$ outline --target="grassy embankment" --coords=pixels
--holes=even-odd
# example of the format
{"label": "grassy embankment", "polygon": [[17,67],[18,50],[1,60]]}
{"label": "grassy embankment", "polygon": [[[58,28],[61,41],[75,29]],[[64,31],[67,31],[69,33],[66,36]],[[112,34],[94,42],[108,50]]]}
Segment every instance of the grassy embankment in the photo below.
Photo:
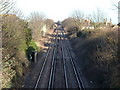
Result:
{"label": "grassy embankment", "polygon": [[36,50],[39,51],[38,47],[36,46],[35,42],[32,38],[31,31],[32,30],[28,28],[28,23],[26,21],[22,20],[16,16],[12,15],[11,16],[7,15],[8,16],[3,16],[2,35],[2,67],[2,88],[8,88],[15,87],[19,88],[23,80],[23,77],[26,72],[27,72],[28,68],[28,67],[30,63],[29,57],[32,51]]}
{"label": "grassy embankment", "polygon": [[81,30],[83,31],[78,30],[77,32],[70,31],[68,32],[72,34],[70,35],[68,35],[71,41],[72,41],[72,45],[76,53],[76,54],[79,58],[79,64],[81,68],[82,66],[82,71],[85,76],[91,81],[93,81],[93,83],[97,83],[103,87],[119,87],[120,89],[120,63],[117,57],[118,57],[118,28],[105,27],[107,28],[103,28],[99,29],[97,28],[93,30],[88,29],[86,30]]}

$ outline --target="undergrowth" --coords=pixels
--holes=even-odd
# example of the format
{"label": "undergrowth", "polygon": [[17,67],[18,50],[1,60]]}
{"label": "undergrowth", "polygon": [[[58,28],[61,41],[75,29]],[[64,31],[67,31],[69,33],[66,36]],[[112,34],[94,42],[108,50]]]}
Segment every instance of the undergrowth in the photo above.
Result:
{"label": "undergrowth", "polygon": [[[71,40],[73,37],[74,41],[73,40],[74,44],[73,45],[75,49],[76,47],[76,52],[78,57],[82,59],[82,64],[79,64],[82,66],[84,74],[88,76],[90,80],[92,79],[94,81],[98,83],[103,87],[105,87],[120,88],[120,63],[117,56],[118,46],[118,28],[115,29],[111,27],[110,28],[106,27],[106,28],[90,30],[91,29],[85,30],[83,30],[76,32],[76,36],[72,37],[71,36]],[[74,39],[75,38],[77,39]]]}

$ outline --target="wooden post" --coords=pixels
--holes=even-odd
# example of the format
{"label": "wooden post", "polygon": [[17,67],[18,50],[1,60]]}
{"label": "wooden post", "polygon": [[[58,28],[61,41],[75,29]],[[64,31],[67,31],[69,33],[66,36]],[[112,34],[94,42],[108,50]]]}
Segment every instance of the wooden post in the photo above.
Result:
{"label": "wooden post", "polygon": [[38,61],[37,60],[37,51],[35,51],[34,54],[34,62]]}
{"label": "wooden post", "polygon": [[32,54],[32,61],[35,62],[37,61],[37,51],[33,51]]}

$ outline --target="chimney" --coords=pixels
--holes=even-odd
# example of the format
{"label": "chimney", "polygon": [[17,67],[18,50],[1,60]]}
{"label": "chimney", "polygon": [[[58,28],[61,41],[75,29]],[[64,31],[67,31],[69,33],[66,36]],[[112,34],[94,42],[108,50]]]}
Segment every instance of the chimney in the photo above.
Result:
{"label": "chimney", "polygon": [[112,23],[112,19],[110,19],[110,23]]}

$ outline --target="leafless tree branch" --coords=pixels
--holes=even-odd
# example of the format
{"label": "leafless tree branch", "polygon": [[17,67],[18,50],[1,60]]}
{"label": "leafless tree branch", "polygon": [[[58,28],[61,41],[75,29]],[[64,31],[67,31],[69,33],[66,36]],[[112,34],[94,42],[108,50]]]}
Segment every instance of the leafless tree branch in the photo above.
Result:
{"label": "leafless tree branch", "polygon": [[15,4],[16,3],[12,0],[0,0],[0,14],[7,14],[13,11]]}

